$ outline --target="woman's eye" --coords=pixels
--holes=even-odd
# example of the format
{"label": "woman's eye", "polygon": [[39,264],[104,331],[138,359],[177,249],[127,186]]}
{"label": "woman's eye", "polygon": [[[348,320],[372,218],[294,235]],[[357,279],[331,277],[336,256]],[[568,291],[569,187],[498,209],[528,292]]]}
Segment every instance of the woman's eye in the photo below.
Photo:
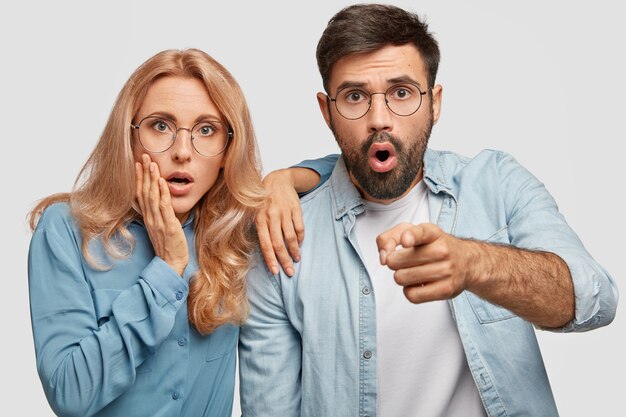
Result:
{"label": "woman's eye", "polygon": [[159,120],[160,121],[156,121],[153,123],[153,127],[157,132],[164,133],[170,131],[171,129],[167,123]]}
{"label": "woman's eye", "polygon": [[215,133],[215,128],[211,125],[207,125],[209,124],[200,126],[198,130],[197,130],[201,136],[209,136]]}

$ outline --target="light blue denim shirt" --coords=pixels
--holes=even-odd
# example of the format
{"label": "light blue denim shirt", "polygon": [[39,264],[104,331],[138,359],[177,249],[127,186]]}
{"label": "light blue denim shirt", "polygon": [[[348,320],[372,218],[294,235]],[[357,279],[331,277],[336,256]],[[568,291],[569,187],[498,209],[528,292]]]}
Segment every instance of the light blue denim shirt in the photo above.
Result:
{"label": "light blue denim shirt", "polygon": [[155,256],[147,231],[141,222],[132,222],[128,228],[135,240],[135,247],[129,258],[114,261],[106,256],[101,242],[95,241],[90,247],[92,255],[112,266],[109,270],[95,270],[84,259],[81,252],[82,237],[66,203],[51,205],[42,216],[32,238],[29,255],[29,281],[31,314],[38,372],[48,401],[55,413],[61,416],[112,416],[119,417],[146,416],[231,417],[235,372],[235,356],[239,327],[232,325],[221,326],[208,336],[201,336],[187,320],[188,281],[198,269],[194,248],[193,216],[182,226],[190,248],[190,261],[182,277],[160,258]]}
{"label": "light blue denim shirt", "polygon": [[[306,236],[301,248],[302,256],[292,279],[282,273],[273,277],[259,256],[248,278],[250,317],[241,331],[239,348],[242,410],[244,416],[329,416],[376,416],[376,298],[354,234],[355,219],[364,209],[359,193],[349,178],[341,158],[328,181],[302,199]],[[431,221],[455,236],[556,253],[568,264],[574,284],[576,305],[575,319],[557,331],[585,331],[609,324],[614,317],[618,296],[614,282],[604,269],[593,260],[557,209],[556,203],[541,183],[507,154],[494,151],[484,151],[471,160],[452,153],[427,150],[424,162],[424,180],[429,191],[428,199]],[[466,291],[448,302],[459,332],[470,370],[489,416],[554,416],[558,414],[532,325],[505,309]]]}

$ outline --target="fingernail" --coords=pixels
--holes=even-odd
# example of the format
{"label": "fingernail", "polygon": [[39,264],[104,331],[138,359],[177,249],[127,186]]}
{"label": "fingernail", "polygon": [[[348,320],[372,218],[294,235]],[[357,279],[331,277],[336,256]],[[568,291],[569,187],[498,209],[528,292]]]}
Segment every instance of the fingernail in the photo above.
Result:
{"label": "fingernail", "polygon": [[150,163],[149,169],[151,173],[154,172],[155,167],[155,163]]}
{"label": "fingernail", "polygon": [[299,262],[301,258],[299,257],[301,256],[296,256],[295,258],[294,256],[294,261],[297,262]]}
{"label": "fingernail", "polygon": [[273,275],[277,275],[279,272],[278,268],[276,266],[272,266],[274,267],[271,267],[271,271]]}
{"label": "fingernail", "polygon": [[294,273],[294,269],[290,267],[289,266],[286,270],[287,275],[291,277]]}

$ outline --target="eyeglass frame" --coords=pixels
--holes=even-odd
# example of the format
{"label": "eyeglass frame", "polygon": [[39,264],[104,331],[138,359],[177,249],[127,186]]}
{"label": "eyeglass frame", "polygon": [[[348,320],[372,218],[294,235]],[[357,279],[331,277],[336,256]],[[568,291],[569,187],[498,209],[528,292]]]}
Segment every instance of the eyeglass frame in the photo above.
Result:
{"label": "eyeglass frame", "polygon": [[[422,91],[418,84],[411,82],[403,82],[399,83],[392,84],[385,92],[370,92],[365,89],[361,88],[360,89],[368,93],[369,97],[367,110],[360,116],[355,118],[350,118],[343,115],[337,105],[337,98],[342,91],[349,88],[355,88],[355,86],[345,86],[338,90],[333,99],[330,95],[326,94],[328,100],[334,102],[337,112],[344,118],[348,120],[357,120],[365,116],[371,108],[372,102],[372,96],[378,94],[383,94],[384,96],[385,104],[389,111],[398,116],[403,117],[407,117],[413,115],[420,109],[423,102],[423,96],[433,88],[428,87],[426,91]],[[396,86],[406,85],[407,84],[416,87],[420,97],[420,103],[414,111],[405,115],[397,113],[389,106],[389,102],[387,98],[387,93]]]}
{"label": "eyeglass frame", "polygon": [[[132,123],[130,124],[131,128],[135,129],[137,132],[139,142],[144,150],[153,153],[165,153],[173,146],[178,136],[178,132],[181,130],[185,130],[189,132],[192,147],[199,156],[206,157],[213,157],[221,154],[225,151],[233,137],[233,132],[228,124],[218,120],[206,120],[195,123],[192,128],[178,127],[174,121],[165,117],[151,115],[143,118],[136,125]],[[165,149],[161,151],[154,151],[147,149],[141,140],[139,132],[140,125],[148,118],[162,119],[173,124],[176,129],[170,145]],[[217,153],[212,155],[205,155],[198,151],[194,144],[193,129],[198,125],[205,122],[210,122],[219,123],[225,126],[227,130],[227,136],[224,148]]]}

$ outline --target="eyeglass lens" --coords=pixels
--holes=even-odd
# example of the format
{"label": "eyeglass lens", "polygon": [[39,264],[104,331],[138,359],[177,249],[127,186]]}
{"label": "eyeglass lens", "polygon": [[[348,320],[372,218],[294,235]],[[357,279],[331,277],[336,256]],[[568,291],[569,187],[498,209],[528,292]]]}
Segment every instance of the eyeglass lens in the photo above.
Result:
{"label": "eyeglass lens", "polygon": [[213,121],[202,121],[194,125],[191,129],[185,128],[179,128],[170,120],[159,117],[146,117],[140,123],[138,129],[139,140],[144,148],[149,151],[157,153],[166,151],[172,146],[180,130],[184,130],[191,131],[191,135],[192,145],[198,153],[204,156],[213,156],[222,152],[226,147],[228,140],[228,132],[225,126],[221,122]]}
{"label": "eyeglass lens", "polygon": [[344,117],[350,119],[357,119],[365,115],[370,108],[373,96],[377,94],[384,94],[385,100],[388,107],[393,113],[402,116],[407,116],[416,112],[421,105],[423,92],[415,85],[410,83],[394,84],[384,93],[371,93],[361,88],[351,87],[347,87],[339,90],[334,101],[338,112]]}

